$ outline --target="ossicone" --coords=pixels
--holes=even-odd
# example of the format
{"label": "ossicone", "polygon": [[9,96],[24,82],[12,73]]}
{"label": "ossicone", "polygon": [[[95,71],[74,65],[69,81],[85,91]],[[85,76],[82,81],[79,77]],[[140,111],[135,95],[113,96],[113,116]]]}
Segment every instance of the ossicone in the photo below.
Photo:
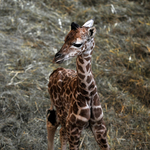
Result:
{"label": "ossicone", "polygon": [[71,24],[71,30],[75,30],[80,27],[79,26],[79,25],[73,22]]}
{"label": "ossicone", "polygon": [[92,27],[94,23],[94,20],[92,19],[84,23],[83,27]]}

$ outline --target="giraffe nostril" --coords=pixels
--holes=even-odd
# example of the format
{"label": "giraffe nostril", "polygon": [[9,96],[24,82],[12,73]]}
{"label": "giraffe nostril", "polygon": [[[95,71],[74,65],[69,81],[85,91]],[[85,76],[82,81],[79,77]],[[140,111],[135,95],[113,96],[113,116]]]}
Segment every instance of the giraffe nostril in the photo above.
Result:
{"label": "giraffe nostril", "polygon": [[55,58],[61,57],[63,55],[59,52],[55,54]]}

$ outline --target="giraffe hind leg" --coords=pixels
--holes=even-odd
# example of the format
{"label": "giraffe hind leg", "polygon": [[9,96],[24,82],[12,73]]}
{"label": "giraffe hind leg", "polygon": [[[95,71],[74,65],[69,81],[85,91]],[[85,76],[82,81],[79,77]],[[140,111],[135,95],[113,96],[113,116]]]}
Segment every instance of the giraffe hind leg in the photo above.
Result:
{"label": "giraffe hind leg", "polygon": [[68,140],[67,136],[67,132],[66,128],[62,127],[61,126],[60,132],[60,136],[61,146],[61,150],[66,150],[67,146],[67,142]]}
{"label": "giraffe hind leg", "polygon": [[57,128],[59,124],[57,121],[56,112],[53,108],[53,110],[51,110],[51,108],[47,110],[46,124],[47,128],[48,136],[48,150],[54,150],[54,136]]}

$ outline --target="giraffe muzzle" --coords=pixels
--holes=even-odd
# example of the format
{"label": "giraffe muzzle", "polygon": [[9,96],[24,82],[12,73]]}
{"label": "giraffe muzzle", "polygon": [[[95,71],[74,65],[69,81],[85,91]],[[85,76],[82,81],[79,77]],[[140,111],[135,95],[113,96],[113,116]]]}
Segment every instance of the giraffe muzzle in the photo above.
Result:
{"label": "giraffe muzzle", "polygon": [[57,52],[53,60],[53,63],[59,63],[59,64],[63,62],[65,55],[64,55],[61,53],[59,52],[61,51]]}

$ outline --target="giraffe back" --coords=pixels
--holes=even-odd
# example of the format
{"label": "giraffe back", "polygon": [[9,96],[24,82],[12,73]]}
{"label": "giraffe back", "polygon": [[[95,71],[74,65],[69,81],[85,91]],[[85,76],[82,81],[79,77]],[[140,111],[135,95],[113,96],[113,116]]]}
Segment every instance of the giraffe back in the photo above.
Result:
{"label": "giraffe back", "polygon": [[76,71],[68,69],[61,68],[57,68],[50,76],[49,79],[48,90],[50,94],[51,100],[56,108],[57,110],[57,114],[59,121],[61,124],[61,125],[65,124],[69,109],[72,98],[72,94],[74,93],[75,87],[77,87],[77,76]]}

